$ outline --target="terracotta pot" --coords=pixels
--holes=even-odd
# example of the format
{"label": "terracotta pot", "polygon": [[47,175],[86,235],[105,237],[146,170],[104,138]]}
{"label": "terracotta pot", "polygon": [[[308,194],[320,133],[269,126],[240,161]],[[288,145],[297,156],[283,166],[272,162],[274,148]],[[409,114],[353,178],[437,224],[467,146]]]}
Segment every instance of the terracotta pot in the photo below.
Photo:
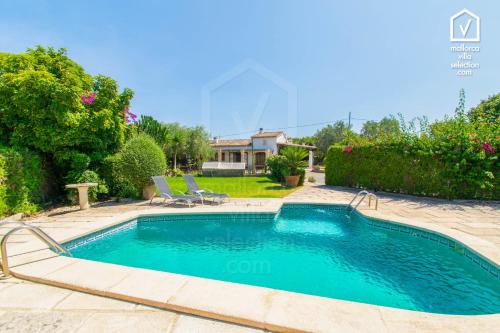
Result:
{"label": "terracotta pot", "polygon": [[143,199],[150,200],[154,197],[155,193],[155,185],[148,185],[150,186],[145,186],[143,189],[143,194],[142,192],[143,198]]}
{"label": "terracotta pot", "polygon": [[287,186],[292,187],[296,187],[298,184],[300,177],[300,176],[296,175],[298,176],[285,176],[286,187]]}

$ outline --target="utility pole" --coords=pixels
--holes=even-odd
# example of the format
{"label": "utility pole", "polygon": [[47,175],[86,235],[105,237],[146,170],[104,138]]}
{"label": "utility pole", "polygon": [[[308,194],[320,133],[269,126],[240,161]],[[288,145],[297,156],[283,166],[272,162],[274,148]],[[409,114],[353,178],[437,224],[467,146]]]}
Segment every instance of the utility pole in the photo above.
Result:
{"label": "utility pole", "polygon": [[351,124],[351,112],[349,112],[348,119],[348,127],[350,130]]}

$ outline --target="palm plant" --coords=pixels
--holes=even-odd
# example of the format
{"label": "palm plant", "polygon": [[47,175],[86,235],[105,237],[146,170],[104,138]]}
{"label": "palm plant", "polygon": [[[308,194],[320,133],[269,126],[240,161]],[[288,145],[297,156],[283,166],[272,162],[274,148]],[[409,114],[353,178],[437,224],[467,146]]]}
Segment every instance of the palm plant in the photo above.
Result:
{"label": "palm plant", "polygon": [[281,155],[285,157],[287,161],[287,163],[291,176],[295,176],[299,175],[298,170],[300,168],[305,168],[309,164],[304,160],[308,157],[308,153],[305,149],[298,147],[290,146],[281,150]]}
{"label": "palm plant", "polygon": [[167,141],[168,149],[171,155],[173,163],[173,169],[176,170],[177,168],[177,161],[180,153],[185,151],[186,140],[186,136],[187,132],[185,128],[180,126],[176,123],[172,124],[168,124],[168,132]]}
{"label": "palm plant", "polygon": [[165,125],[159,122],[150,116],[141,115],[141,118],[138,124],[139,131],[147,134],[155,140],[157,144],[161,147],[165,153],[167,149],[168,137],[168,130]]}

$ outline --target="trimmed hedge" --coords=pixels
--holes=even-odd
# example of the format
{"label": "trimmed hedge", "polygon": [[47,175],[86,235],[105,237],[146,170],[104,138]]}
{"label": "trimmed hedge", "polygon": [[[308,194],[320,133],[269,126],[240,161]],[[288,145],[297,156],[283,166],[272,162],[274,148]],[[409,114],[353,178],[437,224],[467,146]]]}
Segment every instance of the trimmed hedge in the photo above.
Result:
{"label": "trimmed hedge", "polygon": [[498,186],[488,189],[482,188],[474,184],[461,183],[454,178],[449,176],[448,166],[436,156],[411,154],[400,150],[395,147],[365,146],[352,148],[352,152],[346,151],[340,146],[332,146],[329,150],[325,161],[326,169],[326,184],[371,189],[371,190],[442,198],[485,199],[499,199],[499,193]]}
{"label": "trimmed hedge", "polygon": [[117,154],[109,156],[105,159],[103,164],[99,171],[108,187],[110,195],[119,198],[140,198],[140,195],[137,189],[126,179],[125,179],[121,173],[120,166],[119,164],[121,155],[118,152]]}
{"label": "trimmed hedge", "polygon": [[39,208],[39,204],[44,202],[46,198],[45,192],[47,175],[42,166],[42,161],[38,155],[30,151],[22,149],[18,150],[12,148],[0,147],[0,216],[16,213],[35,213]]}

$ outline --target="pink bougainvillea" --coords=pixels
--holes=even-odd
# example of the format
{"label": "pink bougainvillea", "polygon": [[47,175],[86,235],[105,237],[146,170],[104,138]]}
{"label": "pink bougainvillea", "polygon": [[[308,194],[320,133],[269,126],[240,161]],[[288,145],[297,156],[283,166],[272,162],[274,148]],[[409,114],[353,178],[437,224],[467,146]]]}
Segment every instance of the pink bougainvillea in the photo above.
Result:
{"label": "pink bougainvillea", "polygon": [[353,152],[353,150],[351,146],[344,146],[343,150],[344,152],[349,154]]}
{"label": "pink bougainvillea", "polygon": [[482,146],[483,150],[487,153],[492,153],[492,154],[496,153],[496,149],[492,145],[488,143],[484,143]]}
{"label": "pink bougainvillea", "polygon": [[128,106],[126,106],[123,110],[127,124],[132,123],[137,123],[137,115],[133,113],[129,110]]}
{"label": "pink bougainvillea", "polygon": [[90,105],[95,101],[96,97],[96,92],[89,93],[91,94],[81,96],[81,99],[82,103],[87,104],[85,105]]}

